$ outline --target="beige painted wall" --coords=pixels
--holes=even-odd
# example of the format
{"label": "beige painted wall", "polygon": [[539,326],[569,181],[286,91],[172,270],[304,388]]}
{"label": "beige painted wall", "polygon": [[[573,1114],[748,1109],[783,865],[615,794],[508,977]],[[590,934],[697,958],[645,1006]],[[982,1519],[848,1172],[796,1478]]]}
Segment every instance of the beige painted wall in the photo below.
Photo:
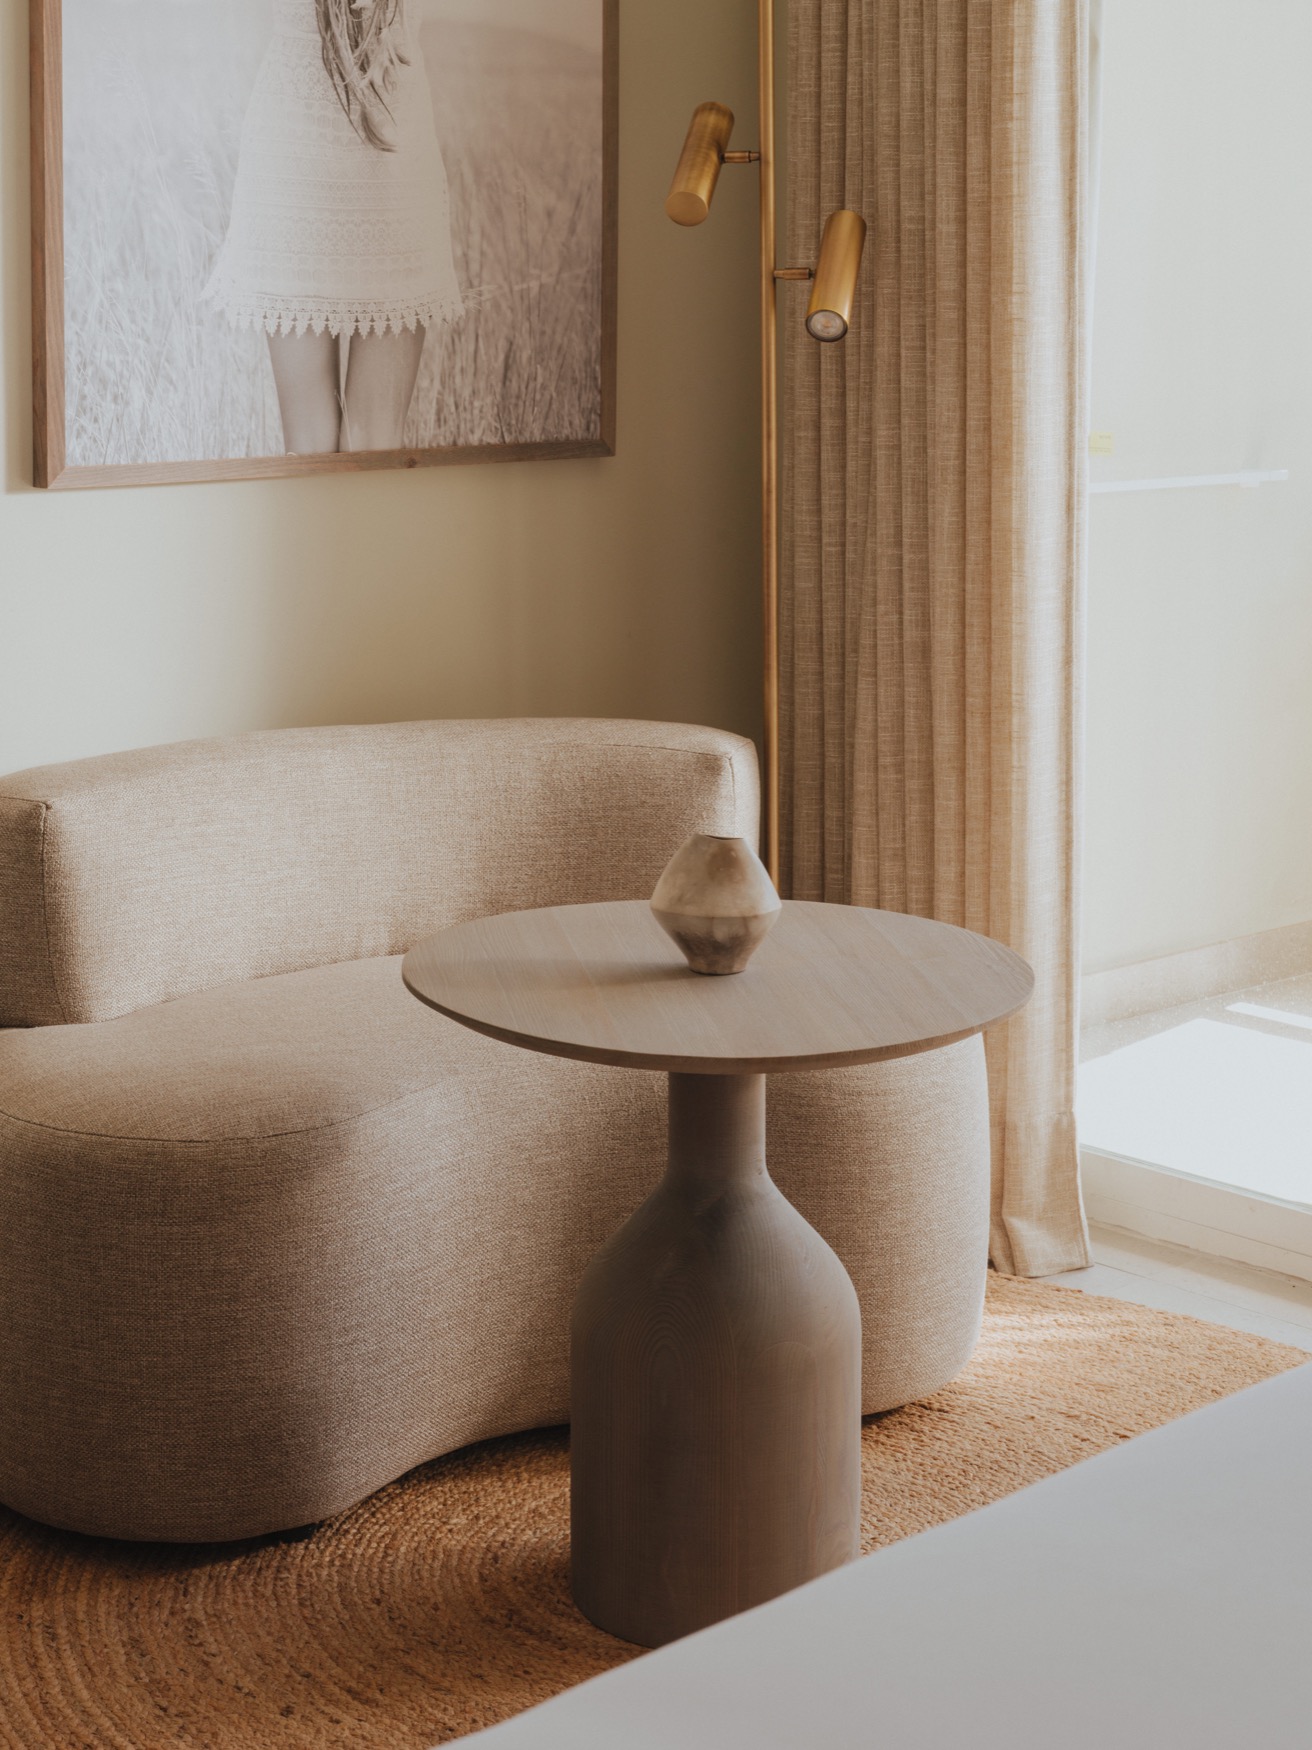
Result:
{"label": "beige painted wall", "polygon": [[688,115],[697,100],[714,94],[738,109],[744,136],[755,124],[755,7],[695,0],[623,0],[619,455],[614,460],[483,467],[237,485],[48,495],[30,489],[26,0],[0,0],[0,294],[3,298],[3,495],[0,499],[0,770],[162,741],[258,727],[457,715],[602,713],[702,721],[754,734],[758,724],[758,492],[753,179],[730,178],[707,228],[685,233],[665,222],[660,207]]}
{"label": "beige painted wall", "polygon": [[1113,431],[1117,454],[1092,462],[1094,478],[1179,476],[1251,468],[1289,468],[1288,485],[1094,497],[1092,501],[1085,962],[1091,972],[1312,919],[1312,214],[1304,194],[1312,142],[1306,71],[1312,64],[1312,8],[1303,0],[1267,0],[1242,8],[1230,0],[1106,0],[1104,155],[1094,323],[1093,428]]}

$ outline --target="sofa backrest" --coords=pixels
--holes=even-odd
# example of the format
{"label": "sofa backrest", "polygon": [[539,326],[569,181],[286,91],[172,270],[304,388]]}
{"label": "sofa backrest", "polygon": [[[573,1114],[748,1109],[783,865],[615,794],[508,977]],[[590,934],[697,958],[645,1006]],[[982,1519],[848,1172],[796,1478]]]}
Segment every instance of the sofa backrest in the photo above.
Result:
{"label": "sofa backrest", "polygon": [[516,719],[274,731],[146,749],[0,777],[0,1027],[102,1021],[192,991],[326,963],[400,952],[450,922],[523,907],[648,896],[666,860],[697,829],[756,837],[758,796],[753,744],[714,729],[596,719]]}

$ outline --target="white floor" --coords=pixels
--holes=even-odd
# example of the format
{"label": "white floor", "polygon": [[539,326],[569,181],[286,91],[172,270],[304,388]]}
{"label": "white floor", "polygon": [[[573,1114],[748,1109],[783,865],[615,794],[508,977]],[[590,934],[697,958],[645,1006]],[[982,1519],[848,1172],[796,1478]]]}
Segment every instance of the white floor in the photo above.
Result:
{"label": "white floor", "polygon": [[1312,1283],[1139,1238],[1115,1230],[1093,1228],[1091,1235],[1094,1263],[1090,1268],[1049,1278],[1053,1282],[1100,1295],[1185,1314],[1207,1321],[1247,1331],[1312,1352]]}
{"label": "white floor", "polygon": [[1080,1076],[1079,1113],[1081,1139],[1087,1148],[1127,1161],[1142,1162],[1302,1209],[1312,1208],[1312,976],[1304,975],[1085,1030]]}

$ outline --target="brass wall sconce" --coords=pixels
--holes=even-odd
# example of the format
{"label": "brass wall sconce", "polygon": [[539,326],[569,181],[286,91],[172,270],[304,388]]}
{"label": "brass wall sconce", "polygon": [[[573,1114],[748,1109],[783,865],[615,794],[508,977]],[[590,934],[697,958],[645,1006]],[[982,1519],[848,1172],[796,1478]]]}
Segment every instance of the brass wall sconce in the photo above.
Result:
{"label": "brass wall sconce", "polygon": [[777,328],[779,283],[793,281],[810,282],[811,294],[805,320],[807,332],[820,343],[840,342],[849,332],[867,229],[863,216],[843,208],[828,216],[815,267],[779,267],[776,248],[774,0],[759,0],[759,93],[761,140],[760,150],[730,151],[734,112],[718,102],[703,103],[694,111],[664,210],[676,224],[691,227],[706,221],[724,165],[759,165],[761,257],[764,707],[763,788],[763,857],[773,880],[779,881],[779,546]]}

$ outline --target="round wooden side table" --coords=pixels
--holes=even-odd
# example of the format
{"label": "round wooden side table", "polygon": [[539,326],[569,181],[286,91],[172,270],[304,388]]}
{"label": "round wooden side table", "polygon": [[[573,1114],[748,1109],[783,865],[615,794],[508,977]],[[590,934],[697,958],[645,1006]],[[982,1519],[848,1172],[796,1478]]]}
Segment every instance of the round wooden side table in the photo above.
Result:
{"label": "round wooden side table", "polygon": [[958,928],[901,914],[791,901],[744,973],[712,978],[691,972],[642,901],[515,912],[451,927],[407,954],[402,972],[409,991],[439,1012],[485,1035],[553,1055],[665,1072],[669,1077],[669,1167],[662,1184],[588,1265],[573,1310],[571,1369],[572,1585],[578,1607],[598,1626],[637,1645],[656,1646],[755,1605],[854,1558],[859,1544],[860,1323],[855,1290],[838,1258],[773,1185],[765,1163],[765,1087],[767,1074],[859,1064],[926,1051],[967,1037],[1024,1006],[1034,986],[1029,966],[1003,945]]}

